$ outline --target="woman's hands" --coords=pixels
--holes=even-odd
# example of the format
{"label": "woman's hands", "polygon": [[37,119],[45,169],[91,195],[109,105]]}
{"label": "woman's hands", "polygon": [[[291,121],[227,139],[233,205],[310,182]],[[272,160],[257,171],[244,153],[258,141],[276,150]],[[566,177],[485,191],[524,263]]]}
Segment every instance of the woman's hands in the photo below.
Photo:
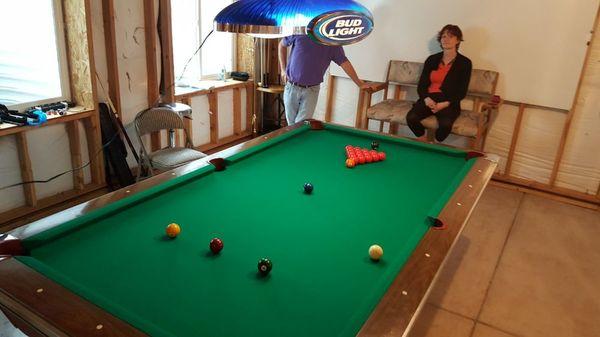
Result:
{"label": "woman's hands", "polygon": [[431,97],[426,97],[424,100],[425,105],[431,109],[432,111],[435,108],[436,104],[437,103],[430,98]]}
{"label": "woman's hands", "polygon": [[434,109],[433,107],[432,111],[434,114],[441,110],[445,109],[445,108],[449,107],[450,103],[451,102],[446,101],[444,102],[440,102],[436,103]]}
{"label": "woman's hands", "polygon": [[424,101],[425,105],[431,109],[431,110],[434,114],[441,110],[445,109],[445,108],[449,107],[450,103],[451,102],[446,101],[437,103],[430,98],[428,96]]}

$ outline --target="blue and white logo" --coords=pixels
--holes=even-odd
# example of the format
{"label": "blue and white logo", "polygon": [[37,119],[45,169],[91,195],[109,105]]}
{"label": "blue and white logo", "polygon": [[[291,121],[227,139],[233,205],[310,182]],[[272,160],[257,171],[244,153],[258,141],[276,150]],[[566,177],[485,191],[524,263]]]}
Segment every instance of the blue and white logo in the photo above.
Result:
{"label": "blue and white logo", "polygon": [[372,18],[362,13],[353,11],[329,12],[313,19],[307,27],[308,35],[321,44],[330,45],[347,45],[359,42],[368,36],[372,32],[374,24]]}

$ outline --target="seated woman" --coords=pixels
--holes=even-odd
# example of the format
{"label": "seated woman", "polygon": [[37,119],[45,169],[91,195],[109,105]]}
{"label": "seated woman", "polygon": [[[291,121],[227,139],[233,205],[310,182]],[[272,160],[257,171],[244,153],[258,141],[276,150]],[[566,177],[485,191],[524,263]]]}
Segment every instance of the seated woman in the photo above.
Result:
{"label": "seated woman", "polygon": [[462,32],[458,26],[446,24],[438,34],[437,39],[443,49],[440,53],[429,56],[425,62],[418,86],[419,99],[406,116],[408,126],[420,140],[426,140],[425,129],[420,122],[424,119],[433,115],[438,119],[438,126],[435,137],[438,142],[445,140],[452,130],[453,124],[460,115],[461,110],[460,102],[466,96],[471,75],[472,65],[471,60],[457,52],[463,37]]}

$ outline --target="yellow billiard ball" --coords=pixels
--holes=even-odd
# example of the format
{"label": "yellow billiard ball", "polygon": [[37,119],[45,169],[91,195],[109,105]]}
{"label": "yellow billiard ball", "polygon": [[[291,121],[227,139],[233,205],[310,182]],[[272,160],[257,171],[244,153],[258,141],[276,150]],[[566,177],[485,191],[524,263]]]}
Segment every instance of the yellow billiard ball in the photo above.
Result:
{"label": "yellow billiard ball", "polygon": [[381,246],[377,245],[371,245],[369,249],[369,255],[372,260],[376,261],[380,260],[383,255],[383,249]]}
{"label": "yellow billiard ball", "polygon": [[171,238],[175,238],[176,237],[180,234],[181,230],[179,225],[175,223],[170,223],[166,228],[166,235]]}

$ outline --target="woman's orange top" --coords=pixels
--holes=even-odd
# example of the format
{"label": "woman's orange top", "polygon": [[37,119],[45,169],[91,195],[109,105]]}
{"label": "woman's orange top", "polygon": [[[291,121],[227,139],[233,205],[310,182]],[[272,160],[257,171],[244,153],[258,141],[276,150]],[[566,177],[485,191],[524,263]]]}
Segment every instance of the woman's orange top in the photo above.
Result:
{"label": "woman's orange top", "polygon": [[441,93],[441,87],[449,71],[452,66],[453,62],[451,62],[447,65],[440,62],[438,69],[431,72],[430,75],[430,81],[431,83],[428,89],[428,93]]}

